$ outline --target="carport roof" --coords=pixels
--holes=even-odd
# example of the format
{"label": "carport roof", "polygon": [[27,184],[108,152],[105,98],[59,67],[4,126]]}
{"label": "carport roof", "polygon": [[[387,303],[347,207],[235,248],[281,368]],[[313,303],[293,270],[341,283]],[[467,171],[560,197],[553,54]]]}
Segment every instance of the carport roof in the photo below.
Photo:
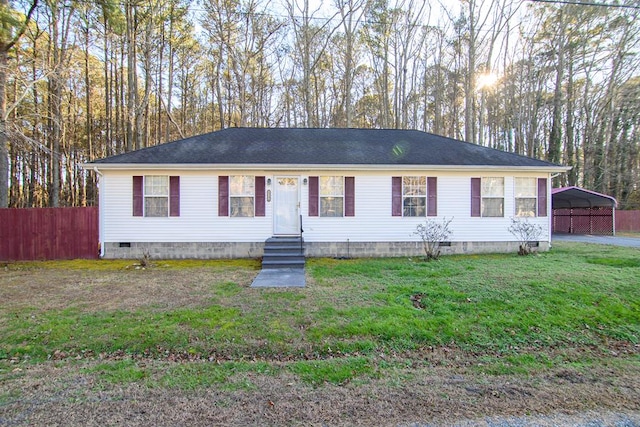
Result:
{"label": "carport roof", "polygon": [[570,187],[567,187],[552,189],[552,208],[556,209],[569,208],[615,207],[618,205],[616,199],[610,196],[581,188],[574,186]]}

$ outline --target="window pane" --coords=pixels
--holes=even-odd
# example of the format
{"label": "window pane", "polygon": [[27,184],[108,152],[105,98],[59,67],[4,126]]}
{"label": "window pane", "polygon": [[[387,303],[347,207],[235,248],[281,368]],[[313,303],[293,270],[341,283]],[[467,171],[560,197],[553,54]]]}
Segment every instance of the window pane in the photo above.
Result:
{"label": "window pane", "polygon": [[537,195],[537,178],[520,178],[516,177],[515,180],[515,197],[531,197],[535,198]]}
{"label": "window pane", "polygon": [[146,217],[168,217],[168,197],[145,197],[145,206],[144,211]]}
{"label": "window pane", "polygon": [[504,197],[504,178],[488,177],[490,178],[482,178],[482,197]]}
{"label": "window pane", "polygon": [[254,204],[253,197],[230,197],[230,216],[235,217],[254,217]]}
{"label": "window pane", "polygon": [[482,198],[482,217],[502,217],[503,213],[504,199],[502,198]]}
{"label": "window pane", "polygon": [[516,207],[515,205],[516,210],[515,214],[519,217],[536,217],[536,198],[517,198],[515,201]]}
{"label": "window pane", "polygon": [[230,195],[245,196],[253,196],[254,194],[255,178],[252,176],[229,176],[229,185]]}
{"label": "window pane", "polygon": [[426,195],[426,176],[407,176],[403,178],[403,195],[408,196],[422,196]]}
{"label": "window pane", "polygon": [[343,217],[343,197],[320,197],[320,215],[327,217]]}
{"label": "window pane", "polygon": [[154,195],[168,195],[168,176],[144,176],[144,192],[145,196]]}
{"label": "window pane", "polygon": [[422,197],[407,197],[403,199],[403,215],[407,217],[417,217],[426,216],[426,198]]}
{"label": "window pane", "polygon": [[344,193],[344,180],[342,176],[331,176],[327,177],[320,177],[320,195],[325,195],[342,196]]}

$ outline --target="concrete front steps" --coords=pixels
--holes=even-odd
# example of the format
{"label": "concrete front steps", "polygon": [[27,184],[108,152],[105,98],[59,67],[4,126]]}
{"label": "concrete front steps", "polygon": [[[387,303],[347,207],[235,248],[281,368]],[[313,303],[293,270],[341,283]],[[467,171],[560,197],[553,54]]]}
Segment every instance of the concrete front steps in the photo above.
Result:
{"label": "concrete front steps", "polygon": [[303,241],[301,237],[271,237],[265,241],[264,252],[262,263],[262,269],[304,269],[305,263],[305,258],[304,254]]}

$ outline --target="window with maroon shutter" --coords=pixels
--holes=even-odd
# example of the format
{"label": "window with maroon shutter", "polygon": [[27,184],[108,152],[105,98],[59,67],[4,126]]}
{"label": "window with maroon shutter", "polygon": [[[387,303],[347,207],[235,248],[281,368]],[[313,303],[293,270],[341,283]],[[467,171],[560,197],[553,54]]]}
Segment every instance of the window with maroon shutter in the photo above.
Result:
{"label": "window with maroon shutter", "polygon": [[229,216],[229,176],[219,176],[218,181],[218,216]]}
{"label": "window with maroon shutter", "polygon": [[484,177],[482,178],[471,178],[471,217],[504,217],[504,177]]}
{"label": "window with maroon shutter", "polygon": [[319,176],[309,176],[309,194],[308,207],[309,211],[308,216],[318,216],[319,212]]}
{"label": "window with maroon shutter", "polygon": [[538,216],[543,217],[547,216],[547,178],[539,178],[538,181]]}
{"label": "window with maroon shutter", "polygon": [[180,216],[180,176],[152,175],[147,175],[145,176],[133,176],[133,216],[155,217]]}
{"label": "window with maroon shutter", "polygon": [[471,178],[471,217],[481,217],[481,202],[482,198],[481,191],[481,178]]}
{"label": "window with maroon shutter", "polygon": [[437,177],[427,177],[427,216],[437,216]]}
{"label": "window with maroon shutter", "polygon": [[143,216],[144,213],[143,208],[144,204],[143,181],[143,176],[133,176],[133,216]]}
{"label": "window with maroon shutter", "polygon": [[345,216],[355,216],[355,177],[345,177]]}
{"label": "window with maroon shutter", "polygon": [[392,177],[392,216],[402,216],[402,177]]}
{"label": "window with maroon shutter", "polygon": [[170,176],[169,183],[170,188],[169,195],[169,216],[175,217],[180,216],[180,176]]}
{"label": "window with maroon shutter", "polygon": [[259,216],[261,217],[266,215],[265,211],[266,206],[265,189],[265,176],[255,176],[255,216]]}

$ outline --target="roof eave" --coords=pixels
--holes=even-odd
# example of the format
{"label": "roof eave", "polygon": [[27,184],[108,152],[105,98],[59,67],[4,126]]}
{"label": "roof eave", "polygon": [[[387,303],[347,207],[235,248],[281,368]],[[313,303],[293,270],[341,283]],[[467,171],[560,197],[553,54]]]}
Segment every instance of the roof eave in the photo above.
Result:
{"label": "roof eave", "polygon": [[339,170],[345,169],[362,171],[369,170],[393,171],[402,170],[422,170],[465,171],[484,171],[488,170],[501,171],[530,171],[555,173],[568,171],[572,167],[549,165],[534,166],[500,165],[432,165],[424,164],[418,165],[384,164],[379,165],[375,164],[143,164],[121,163],[85,163],[80,165],[83,169],[96,171],[105,170],[246,170],[250,169],[271,170]]}

